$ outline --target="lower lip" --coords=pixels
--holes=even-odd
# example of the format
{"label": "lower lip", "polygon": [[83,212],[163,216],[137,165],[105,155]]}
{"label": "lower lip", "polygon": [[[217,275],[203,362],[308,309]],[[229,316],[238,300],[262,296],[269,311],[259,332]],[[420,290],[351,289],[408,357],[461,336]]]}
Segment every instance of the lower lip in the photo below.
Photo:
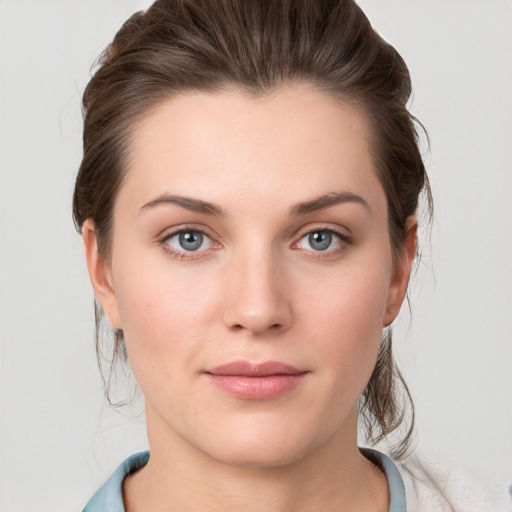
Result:
{"label": "lower lip", "polygon": [[220,375],[206,374],[214,384],[227,393],[238,398],[250,400],[263,400],[275,398],[285,394],[298,387],[304,379],[307,373],[301,373],[299,374],[286,374],[262,376],[257,377],[238,375]]}

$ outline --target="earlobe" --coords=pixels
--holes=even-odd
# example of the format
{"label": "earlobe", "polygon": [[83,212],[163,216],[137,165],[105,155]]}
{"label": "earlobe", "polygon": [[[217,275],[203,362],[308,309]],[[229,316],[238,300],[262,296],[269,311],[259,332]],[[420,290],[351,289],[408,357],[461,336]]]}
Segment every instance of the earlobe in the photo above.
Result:
{"label": "earlobe", "polygon": [[384,326],[387,327],[392,323],[398,314],[406,294],[411,271],[416,252],[417,223],[416,218],[412,216],[407,219],[406,224],[407,235],[403,245],[401,253],[396,260],[392,280],[390,284],[386,313],[384,320]]}
{"label": "earlobe", "polygon": [[82,234],[88,270],[90,278],[95,294],[111,324],[117,329],[122,329],[122,325],[120,317],[118,303],[113,284],[111,272],[107,261],[99,254],[95,227],[92,219],[87,219],[84,223],[82,229]]}

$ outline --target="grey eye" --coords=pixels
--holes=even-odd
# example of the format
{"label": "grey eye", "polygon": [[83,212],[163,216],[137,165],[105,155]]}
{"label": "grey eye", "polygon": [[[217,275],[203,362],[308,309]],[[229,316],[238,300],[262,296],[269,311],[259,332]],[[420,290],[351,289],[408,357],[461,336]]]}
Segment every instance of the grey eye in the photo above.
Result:
{"label": "grey eye", "polygon": [[334,252],[338,249],[343,248],[346,244],[350,243],[348,237],[345,236],[330,229],[316,229],[302,236],[298,243],[297,248],[314,252]]}
{"label": "grey eye", "polygon": [[167,246],[166,250],[172,255],[180,259],[194,259],[206,255],[210,249],[214,249],[217,246],[213,240],[205,233],[198,229],[189,229],[185,228],[168,235],[163,241],[162,239],[163,244]]}
{"label": "grey eye", "polygon": [[196,251],[202,246],[203,242],[203,234],[197,231],[186,231],[178,233],[178,238],[179,244],[182,249],[186,251]]}
{"label": "grey eye", "polygon": [[164,241],[174,252],[182,254],[204,251],[214,246],[213,241],[206,234],[198,230],[187,229],[178,231],[173,234],[168,236]]}
{"label": "grey eye", "polygon": [[325,231],[315,231],[308,234],[308,242],[310,247],[314,250],[319,251],[323,251],[327,250],[330,246],[332,242],[332,233]]}

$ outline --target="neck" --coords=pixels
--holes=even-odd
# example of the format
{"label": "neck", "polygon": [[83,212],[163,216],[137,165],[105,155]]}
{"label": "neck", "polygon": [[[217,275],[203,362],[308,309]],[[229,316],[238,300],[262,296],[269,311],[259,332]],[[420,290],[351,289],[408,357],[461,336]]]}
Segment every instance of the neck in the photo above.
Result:
{"label": "neck", "polygon": [[147,509],[156,512],[193,512],[205,510],[213,512],[228,510],[250,512],[267,512],[271,510],[305,512],[322,510],[370,512],[387,511],[389,502],[388,484],[385,475],[359,452],[356,439],[357,425],[357,415],[355,413],[353,435],[337,432],[329,442],[300,458],[284,464],[262,467],[241,467],[219,461],[201,452],[175,433],[162,434],[162,427],[156,418],[148,417],[148,434],[151,450],[150,460],[144,468],[126,479],[123,492],[126,512],[139,512]]}

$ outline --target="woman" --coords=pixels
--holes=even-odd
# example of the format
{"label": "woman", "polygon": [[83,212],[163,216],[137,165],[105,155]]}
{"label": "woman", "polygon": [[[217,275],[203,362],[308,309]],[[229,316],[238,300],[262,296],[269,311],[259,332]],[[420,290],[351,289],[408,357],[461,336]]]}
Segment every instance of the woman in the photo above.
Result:
{"label": "woman", "polygon": [[[117,35],[84,93],[84,155],[74,191],[74,218],[84,240],[88,269],[98,302],[98,315],[104,313],[115,330],[115,354],[127,357],[146,400],[146,414],[150,451],[128,459],[90,501],[85,511],[190,510],[448,510],[457,506],[428,474],[398,461],[406,454],[414,422],[399,394],[409,396],[391,356],[391,327],[404,299],[416,249],[417,205],[423,190],[430,205],[430,192],[412,118],[405,106],[411,91],[408,70],[397,52],[376,34],[359,8],[351,1],[158,1],[145,13],[134,14]],[[392,449],[396,463],[379,451],[357,448],[359,418],[370,441],[380,441],[401,427],[405,433]]]}

